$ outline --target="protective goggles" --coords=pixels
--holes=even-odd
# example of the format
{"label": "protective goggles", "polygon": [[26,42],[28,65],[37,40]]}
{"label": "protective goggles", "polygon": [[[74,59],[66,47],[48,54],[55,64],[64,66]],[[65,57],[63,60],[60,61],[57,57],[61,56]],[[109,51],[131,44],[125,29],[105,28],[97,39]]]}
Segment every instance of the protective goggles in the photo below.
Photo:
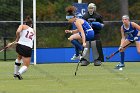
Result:
{"label": "protective goggles", "polygon": [[75,16],[66,16],[67,21],[68,20],[74,17]]}

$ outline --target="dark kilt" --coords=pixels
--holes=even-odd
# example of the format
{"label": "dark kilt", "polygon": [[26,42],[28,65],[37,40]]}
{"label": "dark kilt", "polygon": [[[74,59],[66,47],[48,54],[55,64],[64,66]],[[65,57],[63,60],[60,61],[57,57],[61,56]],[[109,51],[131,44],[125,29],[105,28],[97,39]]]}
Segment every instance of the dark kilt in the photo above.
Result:
{"label": "dark kilt", "polygon": [[32,52],[32,48],[29,47],[24,45],[18,44],[16,46],[16,52],[20,55],[24,57],[31,57]]}

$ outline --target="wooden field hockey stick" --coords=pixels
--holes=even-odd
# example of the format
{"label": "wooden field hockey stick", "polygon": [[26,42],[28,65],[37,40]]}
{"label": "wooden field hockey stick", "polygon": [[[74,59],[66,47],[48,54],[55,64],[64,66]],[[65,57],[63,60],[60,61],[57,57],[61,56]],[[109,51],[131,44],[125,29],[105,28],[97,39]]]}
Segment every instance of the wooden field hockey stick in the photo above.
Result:
{"label": "wooden field hockey stick", "polygon": [[87,60],[83,58],[85,57],[83,56],[85,56],[87,52],[87,48],[84,48],[82,52],[80,53],[81,55],[79,62],[77,64],[75,72],[75,77],[78,70],[79,64],[80,64],[82,60]]}
{"label": "wooden field hockey stick", "polygon": [[8,47],[16,43],[15,42],[15,41],[10,44],[8,45],[7,43],[7,46],[6,46],[0,50],[0,52],[2,52],[8,48],[10,48]]}
{"label": "wooden field hockey stick", "polygon": [[[79,62],[77,64],[75,72],[75,77],[76,75],[78,70],[79,64],[80,64],[82,59],[85,59],[83,57],[83,53],[86,48],[85,47],[81,53],[80,52],[81,56]],[[85,54],[84,55],[85,57]]]}
{"label": "wooden field hockey stick", "polygon": [[[118,50],[114,52],[110,55],[106,57],[107,60],[111,58],[118,53],[119,53],[119,50]],[[134,42],[130,42],[130,43],[123,47],[124,48],[125,48]]]}
{"label": "wooden field hockey stick", "polygon": [[81,61],[79,59],[79,63],[78,61],[75,73],[75,77],[76,75],[78,70],[79,64]]}

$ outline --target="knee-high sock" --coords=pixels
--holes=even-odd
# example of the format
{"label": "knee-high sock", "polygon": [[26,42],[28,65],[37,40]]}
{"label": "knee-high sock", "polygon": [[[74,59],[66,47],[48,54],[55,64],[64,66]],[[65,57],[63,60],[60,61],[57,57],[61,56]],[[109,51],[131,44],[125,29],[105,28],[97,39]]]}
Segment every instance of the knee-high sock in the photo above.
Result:
{"label": "knee-high sock", "polygon": [[27,66],[22,66],[18,72],[20,74],[22,74],[27,71]]}
{"label": "knee-high sock", "polygon": [[[79,56],[79,50],[76,46],[75,49],[76,56]],[[78,41],[77,39],[76,41]]]}
{"label": "knee-high sock", "polygon": [[124,60],[125,54],[124,52],[120,52],[121,58],[121,62],[119,63],[124,64]]}
{"label": "knee-high sock", "polygon": [[79,51],[77,47],[75,47],[75,50],[76,56],[79,56]]}
{"label": "knee-high sock", "polygon": [[79,42],[79,41],[74,39],[74,40],[71,41],[72,44],[80,51],[84,50],[83,49],[83,47]]}
{"label": "knee-high sock", "polygon": [[20,68],[21,63],[17,61],[19,60],[17,58],[15,61],[14,70],[14,74],[17,74]]}

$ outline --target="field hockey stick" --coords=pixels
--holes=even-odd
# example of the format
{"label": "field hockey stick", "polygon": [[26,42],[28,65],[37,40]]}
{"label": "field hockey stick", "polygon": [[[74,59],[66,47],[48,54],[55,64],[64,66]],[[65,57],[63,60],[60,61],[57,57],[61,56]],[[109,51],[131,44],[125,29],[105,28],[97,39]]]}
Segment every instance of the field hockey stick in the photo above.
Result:
{"label": "field hockey stick", "polygon": [[84,55],[85,57],[85,53],[83,56],[83,51],[88,48],[84,48],[82,52],[81,54],[80,52],[81,56],[79,62],[78,61],[76,68],[75,75],[75,77],[78,70],[79,64],[83,58]]}
{"label": "field hockey stick", "polygon": [[0,50],[0,52],[2,52],[8,48],[12,45],[15,44],[15,40],[14,42],[7,44],[7,46],[6,46]]}
{"label": "field hockey stick", "polygon": [[76,76],[78,70],[79,64],[81,61],[79,61],[76,67],[75,76]]}
{"label": "field hockey stick", "polygon": [[[118,53],[119,53],[119,50],[118,50],[105,58],[107,59],[107,60],[111,58]],[[134,42],[130,42],[130,43],[123,47],[124,48],[125,48]]]}
{"label": "field hockey stick", "polygon": [[9,47],[5,47],[1,49],[0,52],[2,52],[8,48]]}
{"label": "field hockey stick", "polygon": [[[81,56],[80,59],[78,63],[77,64],[75,72],[75,77],[76,75],[78,70],[79,64],[81,61]],[[82,52],[81,55],[82,57]]]}

